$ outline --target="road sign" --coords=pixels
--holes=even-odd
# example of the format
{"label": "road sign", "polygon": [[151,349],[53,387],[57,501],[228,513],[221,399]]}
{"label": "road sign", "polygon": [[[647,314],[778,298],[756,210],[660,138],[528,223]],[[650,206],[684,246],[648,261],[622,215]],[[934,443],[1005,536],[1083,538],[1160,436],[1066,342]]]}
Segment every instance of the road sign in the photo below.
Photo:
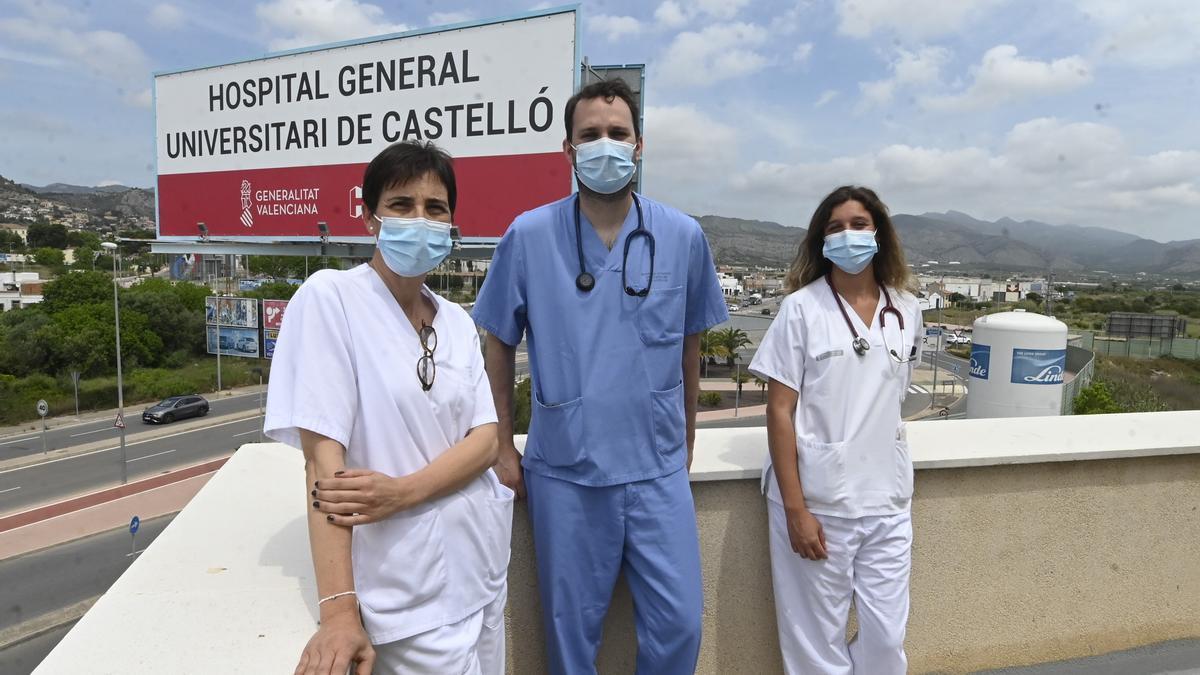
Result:
{"label": "road sign", "polygon": [[937,327],[927,327],[926,330],[926,336],[941,336],[942,332],[941,328]]}
{"label": "road sign", "polygon": [[132,535],[136,534],[140,526],[140,520],[138,516],[134,516],[131,521],[129,526],[129,530]]}
{"label": "road sign", "polygon": [[123,412],[119,412],[114,423],[114,428],[124,429],[126,426],[123,417]]}
{"label": "road sign", "polygon": [[43,418],[47,416],[49,410],[48,407],[48,403],[43,399],[39,399],[36,405],[38,414]]}

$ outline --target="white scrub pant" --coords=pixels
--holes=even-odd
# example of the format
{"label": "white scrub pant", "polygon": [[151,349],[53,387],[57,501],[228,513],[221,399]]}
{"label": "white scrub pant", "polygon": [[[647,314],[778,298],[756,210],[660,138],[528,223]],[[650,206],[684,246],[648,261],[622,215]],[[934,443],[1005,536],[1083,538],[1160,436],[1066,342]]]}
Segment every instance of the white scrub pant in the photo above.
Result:
{"label": "white scrub pant", "polygon": [[507,598],[507,587],[494,601],[462,621],[444,626],[404,639],[375,646],[376,662],[372,672],[376,675],[420,674],[425,675],[505,675],[505,642],[504,611]]}
{"label": "white scrub pant", "polygon": [[[814,514],[824,529],[828,559],[820,561],[806,560],[792,550],[783,506],[768,499],[771,563],[780,645],[786,674],[793,675],[905,675],[907,666],[904,644],[908,614],[912,534],[911,513],[850,519]],[[858,635],[848,646],[845,638],[850,602],[853,594],[859,625]]]}

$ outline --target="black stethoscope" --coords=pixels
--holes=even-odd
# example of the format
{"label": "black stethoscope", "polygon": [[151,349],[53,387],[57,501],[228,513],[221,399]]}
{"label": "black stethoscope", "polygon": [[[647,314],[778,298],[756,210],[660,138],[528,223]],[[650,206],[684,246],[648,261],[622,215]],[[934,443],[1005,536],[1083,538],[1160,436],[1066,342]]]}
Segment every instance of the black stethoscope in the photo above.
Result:
{"label": "black stethoscope", "polygon": [[[884,345],[891,357],[899,364],[907,363],[916,359],[916,345],[912,346],[908,357],[901,357],[896,351],[888,346],[886,327],[886,317],[889,313],[894,315],[899,324],[902,345],[904,341],[904,334],[905,328],[903,316],[894,305],[886,288],[881,283],[879,287],[885,297],[885,306],[879,312],[880,330],[883,335]],[[846,324],[853,336],[852,347],[859,356],[864,356],[870,349],[869,341],[858,334],[844,306],[833,282],[831,274],[826,274],[825,278]]]}
{"label": "black stethoscope", "polygon": [[[637,213],[638,224],[636,229],[627,236],[625,241],[622,262],[622,285],[627,295],[639,297],[646,297],[650,290],[654,274],[655,248],[655,240],[651,233],[644,227],[643,213],[640,205],[640,201],[636,193],[631,193]],[[645,288],[638,290],[627,284],[626,271],[628,257],[631,245],[636,237],[645,237],[650,255],[650,272]],[[574,206],[574,221],[577,243],[577,248],[580,272],[576,279],[576,286],[580,291],[589,292],[595,287],[595,277],[586,271],[582,242],[580,210],[580,199],[577,195]]]}

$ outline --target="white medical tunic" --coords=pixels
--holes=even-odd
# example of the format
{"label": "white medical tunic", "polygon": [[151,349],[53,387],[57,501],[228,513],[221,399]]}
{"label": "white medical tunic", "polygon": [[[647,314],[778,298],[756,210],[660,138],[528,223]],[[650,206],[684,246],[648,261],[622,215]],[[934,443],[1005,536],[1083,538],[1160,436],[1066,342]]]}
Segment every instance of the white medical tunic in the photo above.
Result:
{"label": "white medical tunic", "polygon": [[[919,307],[913,295],[888,288],[894,305],[904,319],[903,332],[895,315],[889,312],[882,323],[879,316],[886,303],[882,292],[869,329],[847,301],[842,301],[859,335],[869,340],[870,350],[861,357],[852,348],[853,336],[824,277],[785,297],[749,368],[762,379],[771,378],[799,392],[794,420],[800,480],[808,509],[814,513],[844,518],[891,515],[909,510],[913,487],[913,470],[900,410],[916,363],[897,364],[888,353],[889,348],[906,358],[914,345],[920,358],[923,324]],[[762,480],[769,499],[783,503],[768,459]]]}
{"label": "white medical tunic", "polygon": [[[311,276],[289,303],[274,355],[264,430],[272,439],[300,448],[300,428],[331,438],[346,447],[346,467],[371,469],[393,477],[417,472],[464,438],[471,429],[497,420],[474,323],[462,308],[422,289],[438,308],[432,325],[437,333],[435,382],[429,393],[422,390],[415,371],[423,352],[415,329],[373,268],[363,265],[347,271],[322,270]],[[352,570],[365,627],[375,645],[395,641],[463,620],[490,603],[505,588],[511,532],[512,494],[489,470],[458,492],[375,523],[353,527]]]}

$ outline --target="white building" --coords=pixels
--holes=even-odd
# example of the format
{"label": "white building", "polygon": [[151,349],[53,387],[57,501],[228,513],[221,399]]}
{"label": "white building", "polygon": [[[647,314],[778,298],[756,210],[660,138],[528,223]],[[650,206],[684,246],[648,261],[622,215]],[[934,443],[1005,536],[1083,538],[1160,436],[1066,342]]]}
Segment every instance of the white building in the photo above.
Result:
{"label": "white building", "polygon": [[0,276],[0,311],[8,311],[24,307],[42,302],[42,282],[36,272],[2,272]]}
{"label": "white building", "polygon": [[718,279],[720,283],[723,294],[728,297],[739,295],[744,291],[743,287],[740,281],[735,277],[722,272],[718,272]]}

